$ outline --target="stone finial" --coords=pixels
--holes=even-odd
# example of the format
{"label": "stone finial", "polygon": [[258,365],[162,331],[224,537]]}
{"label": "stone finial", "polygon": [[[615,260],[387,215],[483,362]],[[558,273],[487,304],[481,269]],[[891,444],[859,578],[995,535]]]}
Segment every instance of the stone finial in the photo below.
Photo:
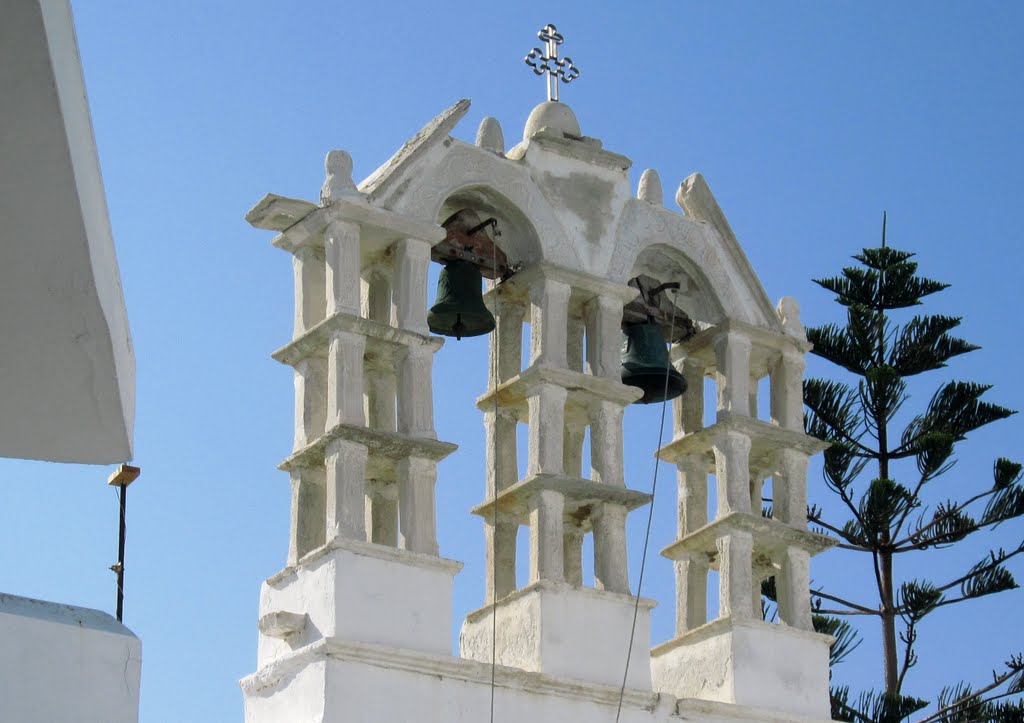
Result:
{"label": "stone finial", "polygon": [[637,199],[656,205],[663,206],[663,193],[662,186],[659,175],[656,170],[649,168],[642,173],[638,186]]}
{"label": "stone finial", "polygon": [[360,196],[359,192],[352,179],[352,173],[353,163],[350,154],[343,150],[332,150],[326,155],[325,164],[326,177],[322,187],[320,197],[321,205],[326,205],[333,201],[346,197]]}
{"label": "stone finial", "polygon": [[487,150],[500,154],[504,154],[505,146],[503,132],[499,123],[495,118],[488,116],[483,119],[478,128],[476,139],[476,145]]}
{"label": "stone finial", "polygon": [[794,297],[786,296],[780,299],[776,308],[776,312],[779,318],[785,333],[802,340],[806,339],[805,328],[800,319],[800,307],[798,302]]}

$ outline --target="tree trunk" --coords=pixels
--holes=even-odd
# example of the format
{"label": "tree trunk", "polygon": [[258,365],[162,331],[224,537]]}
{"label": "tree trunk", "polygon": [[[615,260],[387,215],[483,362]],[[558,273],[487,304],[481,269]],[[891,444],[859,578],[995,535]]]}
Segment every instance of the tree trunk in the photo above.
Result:
{"label": "tree trunk", "polygon": [[879,553],[880,565],[882,608],[881,614],[882,622],[882,635],[886,693],[899,694],[897,637],[896,633],[892,562],[892,553]]}

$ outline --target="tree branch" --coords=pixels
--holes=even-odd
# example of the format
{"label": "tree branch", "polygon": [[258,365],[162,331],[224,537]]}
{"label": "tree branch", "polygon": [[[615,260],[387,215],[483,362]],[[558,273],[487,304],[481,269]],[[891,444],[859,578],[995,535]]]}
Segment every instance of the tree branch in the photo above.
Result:
{"label": "tree branch", "polygon": [[878,615],[879,612],[866,607],[829,594],[818,590],[811,590],[811,595],[823,598],[846,606],[863,614],[869,614]]}

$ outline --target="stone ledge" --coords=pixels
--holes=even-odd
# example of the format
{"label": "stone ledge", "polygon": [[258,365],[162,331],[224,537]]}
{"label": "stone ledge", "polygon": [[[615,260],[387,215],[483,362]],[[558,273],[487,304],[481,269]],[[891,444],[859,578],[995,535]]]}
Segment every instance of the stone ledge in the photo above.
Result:
{"label": "stone ledge", "polygon": [[290,471],[303,468],[324,466],[327,447],[332,441],[340,439],[362,444],[368,451],[366,478],[392,482],[395,478],[394,465],[398,461],[412,456],[437,461],[444,459],[459,447],[455,444],[424,437],[413,437],[395,432],[387,432],[357,425],[337,424],[321,436],[284,460],[277,468],[283,471]]}
{"label": "stone ledge", "polygon": [[[567,369],[531,366],[497,388],[497,402],[499,407],[515,409],[520,422],[528,423],[528,390],[533,385],[547,383],[567,389],[566,416],[587,415],[590,404],[595,401],[606,401],[626,407],[642,396],[641,389],[623,384],[619,381]],[[493,411],[496,392],[492,389],[477,399],[477,408],[482,411]]]}
{"label": "stone ledge", "polygon": [[[538,474],[519,481],[503,490],[497,496],[498,514],[518,519],[520,524],[528,524],[530,498],[540,490],[552,490],[563,494],[565,498],[565,521],[581,527],[586,531],[591,511],[595,505],[603,503],[621,504],[631,511],[649,503],[652,499],[650,494],[623,487],[609,485],[582,478],[544,474]],[[479,504],[471,509],[471,513],[487,518],[493,515],[494,499]]]}
{"label": "stone ledge", "polygon": [[[768,375],[783,350],[794,349],[804,353],[809,352],[813,345],[806,341],[799,340],[781,331],[773,331],[734,320],[726,320],[719,324],[699,332],[682,345],[679,353],[695,359],[705,366],[707,373],[713,372],[717,364],[714,348],[714,339],[722,333],[729,331],[736,331],[749,337],[752,343],[750,363],[751,375],[759,378]],[[778,320],[772,311],[772,318]]]}
{"label": "stone ledge", "polygon": [[684,634],[654,646],[651,650],[652,657],[660,656],[674,649],[684,645],[700,642],[724,633],[732,632],[740,628],[758,631],[763,631],[770,635],[776,635],[795,636],[813,642],[825,641],[830,645],[834,640],[832,636],[804,630],[779,623],[771,623],[761,620],[739,620],[729,617],[713,620],[689,631]]}
{"label": "stone ledge", "polygon": [[798,529],[774,519],[748,513],[732,512],[679,539],[662,550],[660,555],[673,560],[698,560],[713,569],[718,569],[718,553],[716,543],[717,538],[733,531],[749,532],[752,536],[755,565],[761,568],[769,568],[778,562],[786,548],[793,547],[802,549],[813,555],[823,552],[837,543],[832,537]]}
{"label": "stone ledge", "polygon": [[511,303],[525,306],[529,305],[529,291],[532,284],[541,279],[549,279],[562,282],[570,286],[571,292],[569,303],[570,314],[581,314],[583,305],[594,298],[606,296],[619,299],[624,306],[635,299],[640,293],[637,288],[582,272],[542,262],[527,267],[517,272],[496,287],[487,291],[483,296],[492,309],[497,296],[497,303]]}
{"label": "stone ledge", "polygon": [[795,450],[811,456],[825,450],[829,444],[799,431],[785,429],[771,423],[745,416],[729,415],[712,425],[696,432],[679,437],[655,452],[655,456],[668,463],[679,463],[683,457],[694,454],[704,456],[708,471],[713,474],[715,470],[715,458],[713,448],[716,435],[722,431],[736,431],[749,437],[751,444],[749,459],[750,475],[765,478],[774,475],[776,464],[775,453],[781,450]]}
{"label": "stone ledge", "polygon": [[426,346],[435,352],[444,345],[444,338],[421,334],[357,316],[339,312],[321,321],[295,339],[271,354],[272,359],[284,364],[294,366],[307,358],[327,355],[332,332],[341,331],[356,333],[366,337],[365,355],[370,363],[388,364],[393,362],[396,353],[407,347]]}
{"label": "stone ledge", "polygon": [[[638,599],[635,595],[605,590],[584,586],[576,586],[566,582],[559,582],[548,580],[540,580],[514,590],[498,600],[496,605],[500,606],[527,596],[536,591],[556,592],[561,591],[572,591],[580,593],[584,596],[595,596],[595,599],[624,601],[631,605],[635,605]],[[477,622],[487,616],[495,605],[489,604],[467,613],[466,620],[470,622]],[[659,605],[656,600],[640,597],[639,606],[641,610],[651,610]]]}

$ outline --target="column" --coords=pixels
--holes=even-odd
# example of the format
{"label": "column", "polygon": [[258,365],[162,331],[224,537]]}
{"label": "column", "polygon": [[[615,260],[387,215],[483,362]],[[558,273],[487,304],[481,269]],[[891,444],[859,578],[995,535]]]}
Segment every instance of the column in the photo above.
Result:
{"label": "column", "polygon": [[720,617],[731,617],[735,619],[748,619],[752,617],[751,595],[753,575],[752,570],[752,537],[748,532],[730,531],[719,537],[716,542],[720,564],[719,572],[720,594]]}
{"label": "column", "polygon": [[338,313],[345,313],[358,316],[360,311],[360,230],[358,224],[346,221],[334,220],[326,226],[324,238],[326,269],[325,283],[326,291],[326,310],[328,316]]}
{"label": "column", "polygon": [[807,478],[808,456],[796,450],[784,449],[778,452],[778,466],[773,481],[773,514],[774,518],[802,531],[807,525]]}
{"label": "column", "polygon": [[621,505],[605,502],[600,513],[593,518],[595,566],[595,588],[629,595],[628,573],[626,547],[626,523],[627,509]]}
{"label": "column", "polygon": [[433,350],[426,346],[411,346],[402,350],[396,355],[398,368],[397,411],[397,429],[400,433],[415,437],[436,438],[433,419],[432,374]]}
{"label": "column", "polygon": [[[485,601],[489,604],[493,602],[496,596],[499,600],[512,592],[516,589],[516,547],[519,522],[499,514],[495,528],[492,512],[484,518],[486,553],[487,551]],[[497,560],[492,556],[497,555]]]}
{"label": "column", "polygon": [[310,357],[295,364],[294,375],[295,403],[294,450],[300,450],[324,434],[327,414],[326,393],[327,381],[327,361],[323,358]]}
{"label": "column", "polygon": [[399,513],[402,547],[409,551],[437,556],[435,488],[436,488],[436,461],[417,457],[409,457],[398,462],[396,468],[399,493]]}
{"label": "column", "polygon": [[542,276],[531,285],[529,292],[531,307],[531,365],[555,368],[567,368],[568,304],[571,289],[566,283]]}
{"label": "column", "polygon": [[295,250],[293,260],[295,295],[294,324],[294,338],[298,337],[324,319],[326,310],[326,272],[324,250],[310,246],[303,246]]}
{"label": "column", "polygon": [[794,348],[786,348],[771,371],[770,384],[770,401],[772,422],[785,429],[803,432],[803,377],[805,365],[804,353]]}
{"label": "column", "polygon": [[781,568],[776,577],[780,621],[784,624],[807,631],[813,631],[809,590],[809,553],[802,549],[790,546],[786,548],[781,563]]}
{"label": "column", "polygon": [[368,534],[369,541],[375,544],[397,547],[398,539],[398,497],[395,485],[375,480],[371,480],[366,483],[365,500],[365,523]]}
{"label": "column", "polygon": [[379,265],[375,265],[363,273],[361,281],[361,315],[365,318],[385,324],[390,324],[391,306],[392,306],[390,269]]}
{"label": "column", "polygon": [[563,539],[563,565],[565,581],[570,584],[578,587],[583,585],[582,560],[582,546],[584,534],[581,528],[573,524],[566,524]]}
{"label": "column", "polygon": [[[682,538],[707,524],[708,491],[708,477],[706,463],[702,455],[689,455],[680,460],[677,466],[678,492],[678,536]],[[700,559],[676,561],[675,566],[677,596],[676,607],[676,636],[707,623],[707,589],[708,565]]]}
{"label": "column", "polygon": [[621,373],[622,324],[623,304],[621,298],[605,296],[597,296],[588,301],[583,309],[586,326],[586,360],[589,373],[598,377],[619,380]]}
{"label": "column", "polygon": [[325,521],[326,517],[325,504],[325,469],[318,467],[305,467],[290,471],[291,489],[291,507],[289,544],[287,564],[294,565],[304,555],[325,543]]}
{"label": "column", "polygon": [[328,354],[327,413],[327,426],[332,427],[338,424],[364,425],[363,382],[363,359],[365,348],[365,337],[356,333],[337,330],[331,332]]}
{"label": "column", "polygon": [[583,319],[576,316],[569,316],[567,322],[567,365],[570,370],[580,372],[584,372],[584,348],[585,326]]}
{"label": "column", "polygon": [[625,487],[623,467],[623,407],[616,403],[603,400],[596,400],[591,405],[591,448],[592,480],[619,487]]}
{"label": "column", "polygon": [[716,378],[718,389],[718,414],[720,418],[729,415],[749,416],[750,404],[749,390],[750,378],[750,361],[751,341],[746,335],[734,330],[726,330],[715,337],[714,344],[716,359]]}
{"label": "column", "polygon": [[586,424],[581,420],[567,417],[564,424],[563,445],[563,473],[570,477],[582,477],[582,462],[583,444],[585,440]]}
{"label": "column", "polygon": [[562,493],[552,490],[540,490],[534,494],[530,502],[530,583],[546,580],[560,582],[564,580],[564,535],[563,531],[564,497]]}
{"label": "column", "polygon": [[522,337],[525,309],[498,296],[496,306],[496,331],[490,335],[490,369],[494,368],[495,356],[497,356],[498,384],[504,383],[520,373],[522,364]]}
{"label": "column", "polygon": [[563,436],[565,405],[568,390],[553,384],[539,383],[527,388],[529,417],[528,434],[528,475],[546,474],[563,475]]}
{"label": "column", "polygon": [[334,439],[327,445],[325,461],[326,473],[326,541],[330,542],[336,538],[365,541],[365,478],[367,450],[363,445],[343,439]]}
{"label": "column", "polygon": [[749,462],[749,455],[751,444],[749,437],[739,432],[723,428],[716,435],[713,446],[716,463],[716,472],[718,496],[717,518],[732,512],[751,513]]}
{"label": "column", "polygon": [[406,238],[394,243],[392,323],[396,327],[425,335],[429,334],[427,323],[427,274],[430,261],[430,243],[416,239]]}
{"label": "column", "polygon": [[686,383],[687,392],[673,400],[674,434],[676,438],[697,432],[704,428],[704,391],[705,367],[691,357],[684,357],[680,360],[675,362],[676,369],[682,374]]}

